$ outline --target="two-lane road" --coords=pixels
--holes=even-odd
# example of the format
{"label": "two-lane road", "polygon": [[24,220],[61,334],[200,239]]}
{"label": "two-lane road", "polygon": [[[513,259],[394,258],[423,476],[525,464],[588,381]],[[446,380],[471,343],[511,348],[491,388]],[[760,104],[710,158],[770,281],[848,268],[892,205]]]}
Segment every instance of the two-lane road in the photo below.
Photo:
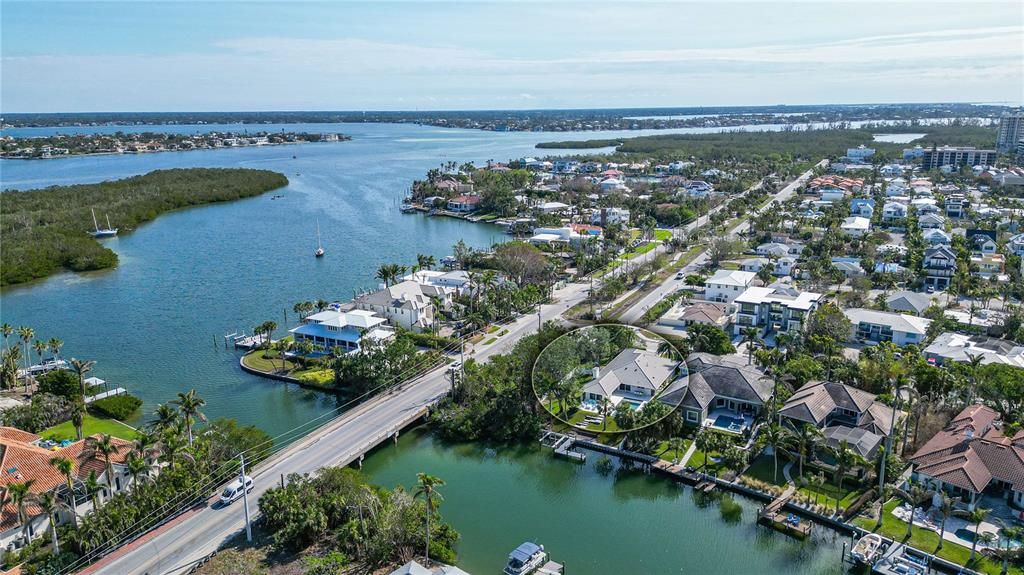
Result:
{"label": "two-lane road", "polygon": [[[636,302],[632,307],[622,313],[619,318],[621,322],[631,324],[639,323],[645,312],[652,306],[677,290],[685,288],[685,276],[694,273],[707,263],[708,259],[706,248],[681,270],[682,278],[674,275],[667,278],[656,288]],[[775,194],[772,199],[781,204],[790,198],[813,174],[813,169],[804,173]],[[725,235],[736,235],[746,230],[749,226],[749,218],[746,218],[728,231]],[[773,204],[769,203],[764,208],[755,211],[755,215],[768,208]],[[815,167],[820,167],[828,164],[825,159]],[[692,232],[692,228],[686,232]]]}
{"label": "two-lane road", "polygon": [[[269,459],[254,472],[255,488],[249,499],[252,516],[258,515],[258,497],[277,483],[281,474],[311,473],[323,467],[347,463],[366,446],[377,442],[382,433],[390,433],[396,424],[403,423],[445,394],[450,386],[444,368],[439,368],[388,394],[379,396],[347,412]],[[170,523],[156,533],[112,554],[87,569],[82,573],[115,573],[119,575],[160,575],[185,573],[198,561],[212,552],[233,535],[244,528],[244,509],[240,501],[224,508],[204,507]],[[491,345],[479,347],[472,357],[483,361],[494,354],[507,351],[522,337],[538,329],[538,315],[534,313],[519,318],[505,327],[509,332]],[[555,293],[556,304],[541,306],[541,321],[557,319],[570,307],[584,300],[587,285],[571,284]]]}

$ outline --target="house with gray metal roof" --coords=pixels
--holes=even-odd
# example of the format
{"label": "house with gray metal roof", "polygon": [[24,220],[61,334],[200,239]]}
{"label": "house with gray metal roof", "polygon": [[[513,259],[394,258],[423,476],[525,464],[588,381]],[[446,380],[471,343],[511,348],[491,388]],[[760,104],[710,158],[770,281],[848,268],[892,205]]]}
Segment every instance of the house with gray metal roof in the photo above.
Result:
{"label": "house with gray metal roof", "polygon": [[583,386],[582,397],[583,402],[595,401],[599,402],[606,398],[615,406],[626,399],[630,401],[638,408],[644,402],[656,396],[677,375],[680,362],[645,349],[627,348],[622,351],[605,366],[593,368],[593,378]]}
{"label": "house with gray metal roof", "polygon": [[688,377],[687,387],[674,392],[677,397],[666,394],[665,401],[679,401],[684,419],[689,424],[703,426],[708,425],[735,432],[740,431],[750,426],[772,394],[774,384],[758,369],[735,356],[718,356],[706,353],[694,353],[687,359]]}
{"label": "house with gray metal roof", "polygon": [[[844,384],[832,382],[810,382],[799,389],[786,401],[779,413],[782,420],[785,424],[795,429],[807,423],[822,430],[828,446],[835,447],[845,440],[850,448],[866,458],[873,457],[885,438],[892,434],[894,414],[892,408],[878,401],[875,395]],[[894,416],[897,426],[905,414],[898,411]]]}

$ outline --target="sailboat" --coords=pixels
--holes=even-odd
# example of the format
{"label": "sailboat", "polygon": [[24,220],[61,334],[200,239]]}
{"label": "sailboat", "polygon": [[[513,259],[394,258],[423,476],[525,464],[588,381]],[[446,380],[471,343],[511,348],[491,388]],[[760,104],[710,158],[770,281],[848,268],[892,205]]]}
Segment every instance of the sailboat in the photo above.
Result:
{"label": "sailboat", "polygon": [[112,228],[109,221],[109,215],[106,216],[107,227],[102,229],[98,227],[98,225],[95,214],[94,209],[91,208],[92,216],[94,223],[94,231],[90,234],[96,238],[117,236],[118,232],[118,228]]}
{"label": "sailboat", "polygon": [[321,257],[325,254],[325,250],[323,248],[321,244],[319,222],[317,219],[317,238],[318,246],[314,254],[317,258]]}

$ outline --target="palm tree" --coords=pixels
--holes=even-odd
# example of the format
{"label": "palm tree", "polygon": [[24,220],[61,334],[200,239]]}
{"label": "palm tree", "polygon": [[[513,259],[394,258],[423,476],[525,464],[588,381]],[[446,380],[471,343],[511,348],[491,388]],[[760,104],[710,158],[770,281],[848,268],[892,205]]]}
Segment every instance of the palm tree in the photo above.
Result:
{"label": "palm tree", "polygon": [[64,344],[64,342],[57,338],[51,338],[47,343],[48,347],[53,353],[58,360],[59,358],[60,351]]}
{"label": "palm tree", "polygon": [[953,514],[955,509],[954,504],[954,500],[944,492],[940,491],[940,499],[938,507],[942,515],[942,518],[940,526],[940,534],[938,546],[938,549],[942,549],[943,545],[946,521]]}
{"label": "palm tree", "polygon": [[928,497],[928,493],[920,484],[908,479],[909,490],[895,489],[894,493],[897,497],[911,505],[911,515],[907,523],[907,530],[905,540],[909,540],[912,536],[913,518],[913,511],[919,503]]}
{"label": "palm tree", "polygon": [[437,507],[437,502],[443,500],[441,494],[437,492],[436,488],[445,485],[445,482],[439,478],[422,472],[417,474],[417,478],[419,483],[414,495],[417,499],[421,497],[425,499],[426,537],[425,558],[429,565],[430,527],[430,517]]}
{"label": "palm tree", "polygon": [[[845,479],[846,472],[853,466],[863,462],[863,459],[849,448],[847,440],[841,440],[839,445],[831,450],[836,462],[836,481],[839,489],[839,493],[842,493],[843,483]],[[839,514],[839,505],[842,498],[837,495],[836,500],[836,514]]]}
{"label": "palm tree", "polygon": [[610,400],[607,396],[602,396],[600,402],[600,409],[602,416],[602,430],[605,431],[607,430],[607,420],[610,413],[612,405]]}
{"label": "palm tree", "polygon": [[91,371],[95,364],[95,361],[84,361],[72,358],[71,361],[72,370],[78,375],[80,386],[80,393],[83,401],[86,395],[85,375]]}
{"label": "palm tree", "polygon": [[177,424],[179,417],[178,411],[171,404],[159,404],[153,413],[155,420],[150,425],[155,431],[162,431],[173,427]]}
{"label": "palm tree", "polygon": [[111,494],[114,492],[113,481],[114,471],[111,460],[111,456],[119,453],[119,445],[115,444],[112,437],[107,434],[100,434],[99,437],[91,436],[85,440],[85,449],[82,456],[89,460],[99,454],[104,460],[107,485]]}
{"label": "palm tree", "polygon": [[953,514],[966,519],[975,526],[975,535],[972,539],[972,543],[971,552],[967,564],[973,563],[976,553],[976,548],[978,541],[981,537],[980,527],[980,523],[985,520],[990,510],[978,506],[972,511],[967,511],[955,510]]}
{"label": "palm tree", "polygon": [[9,324],[5,322],[0,327],[0,332],[4,339],[4,347],[8,348],[9,346],[8,338],[14,333],[14,328]]}
{"label": "palm tree", "polygon": [[793,436],[799,456],[799,476],[803,478],[803,471],[804,463],[806,459],[813,456],[815,448],[824,440],[824,435],[821,429],[809,423],[804,423]]}
{"label": "palm tree", "polygon": [[418,267],[421,269],[431,270],[436,264],[435,256],[424,254],[417,254],[416,258]]}
{"label": "palm tree", "polygon": [[387,287],[396,282],[399,276],[404,273],[405,266],[400,266],[397,264],[382,264],[378,269],[375,276],[376,278],[381,280],[385,285]]}
{"label": "palm tree", "polygon": [[74,461],[68,458],[60,456],[56,456],[50,459],[49,464],[53,467],[65,477],[67,487],[72,497],[74,488],[73,481],[73,476],[75,469]]}
{"label": "palm tree", "polygon": [[680,437],[671,437],[668,442],[668,449],[670,449],[674,452],[673,463],[680,461],[679,460],[679,453],[682,448],[684,444],[684,440]]}
{"label": "palm tree", "polygon": [[140,432],[133,441],[131,452],[132,453],[144,459],[151,459],[159,456],[159,449],[156,438],[153,434]]}
{"label": "palm tree", "polygon": [[99,481],[95,470],[91,470],[83,483],[86,493],[92,501],[94,510],[97,510],[101,507],[99,494],[103,491],[103,486]]}
{"label": "palm tree", "polygon": [[742,329],[742,343],[747,344],[748,366],[752,363],[752,356],[755,343],[760,342],[759,332],[756,327],[747,327]]}
{"label": "palm tree", "polygon": [[25,361],[26,373],[30,365],[29,342],[34,338],[35,334],[34,330],[30,327],[26,326],[20,326],[17,330],[18,335],[23,343],[25,356]]}
{"label": "palm tree", "polygon": [[60,550],[56,525],[56,514],[62,508],[66,509],[70,507],[67,504],[61,501],[51,492],[46,492],[35,498],[33,502],[47,515],[53,547],[54,554],[59,554]]}
{"label": "palm tree", "polygon": [[262,344],[265,349],[270,349],[271,345],[273,332],[277,329],[278,325],[272,320],[267,320],[260,324],[255,330],[258,333],[263,334],[265,338]]}
{"label": "palm tree", "polygon": [[971,385],[968,391],[968,396],[966,402],[969,406],[972,403],[975,392],[976,393],[978,385],[978,377],[984,356],[981,354],[977,354],[965,353],[968,360],[966,364],[968,369],[967,370],[970,375]]}
{"label": "palm tree", "polygon": [[206,402],[196,394],[195,388],[186,393],[178,392],[178,398],[170,403],[177,405],[182,417],[187,430],[189,447],[193,445],[193,421],[197,419],[203,422],[207,421],[206,416],[198,410],[205,406]]}
{"label": "palm tree", "polygon": [[761,437],[765,445],[771,447],[773,451],[773,482],[778,484],[778,453],[782,445],[786,438],[786,434],[782,427],[776,423],[770,422],[761,429]]}
{"label": "palm tree", "polygon": [[77,399],[72,403],[71,410],[71,420],[76,430],[76,440],[84,440],[84,418],[86,414],[86,409],[84,401],[81,399]]}
{"label": "palm tree", "polygon": [[281,372],[287,371],[287,361],[286,356],[291,351],[293,344],[291,340],[282,339],[274,344],[274,348],[278,353],[279,358],[281,361]]}
{"label": "palm tree", "polygon": [[48,348],[48,344],[41,340],[35,340],[32,345],[33,348],[36,353],[40,363],[42,363],[44,354]]}
{"label": "palm tree", "polygon": [[7,493],[11,500],[17,509],[17,518],[18,522],[22,527],[22,536],[25,537],[29,526],[27,511],[27,504],[34,499],[32,495],[31,488],[35,481],[30,479],[24,482],[15,482],[9,483],[6,487]]}
{"label": "palm tree", "polygon": [[179,455],[189,461],[194,461],[193,456],[184,450],[187,446],[182,436],[180,427],[170,427],[162,430],[160,444],[162,457],[171,467],[175,467],[175,456]]}
{"label": "palm tree", "polygon": [[133,482],[133,485],[138,485],[141,481],[154,482],[150,472],[153,467],[146,459],[133,452],[128,457],[126,461],[126,469]]}

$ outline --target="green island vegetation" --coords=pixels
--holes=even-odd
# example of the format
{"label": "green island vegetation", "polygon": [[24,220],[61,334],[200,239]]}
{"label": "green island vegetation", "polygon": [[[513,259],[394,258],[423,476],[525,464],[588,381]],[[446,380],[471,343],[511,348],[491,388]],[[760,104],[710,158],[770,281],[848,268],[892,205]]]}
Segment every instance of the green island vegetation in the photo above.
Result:
{"label": "green island vegetation", "polygon": [[[616,152],[628,154],[644,154],[661,159],[700,157],[704,161],[731,159],[747,161],[763,158],[812,158],[826,156],[840,157],[850,148],[867,143],[877,150],[878,157],[900,158],[903,148],[916,146],[950,145],[990,147],[996,136],[996,128],[979,125],[966,121],[941,125],[925,125],[910,123],[894,125],[874,125],[853,129],[841,124],[831,127],[802,130],[764,131],[734,131],[704,134],[665,134],[614,140],[603,139],[576,141],[543,142],[536,145],[542,149],[592,149],[616,146]],[[872,141],[876,133],[922,133],[927,134],[907,144],[896,144]]]}
{"label": "green island vegetation", "polygon": [[287,185],[288,181],[284,175],[266,170],[207,168],[156,170],[144,175],[100,183],[59,186],[27,191],[4,191],[0,205],[0,232],[4,240],[0,245],[0,285],[12,285],[45,277],[61,270],[86,271],[111,268],[117,265],[117,255],[89,235],[93,222],[90,210],[95,208],[98,218],[110,217],[111,224],[123,234],[169,210],[255,196]]}

